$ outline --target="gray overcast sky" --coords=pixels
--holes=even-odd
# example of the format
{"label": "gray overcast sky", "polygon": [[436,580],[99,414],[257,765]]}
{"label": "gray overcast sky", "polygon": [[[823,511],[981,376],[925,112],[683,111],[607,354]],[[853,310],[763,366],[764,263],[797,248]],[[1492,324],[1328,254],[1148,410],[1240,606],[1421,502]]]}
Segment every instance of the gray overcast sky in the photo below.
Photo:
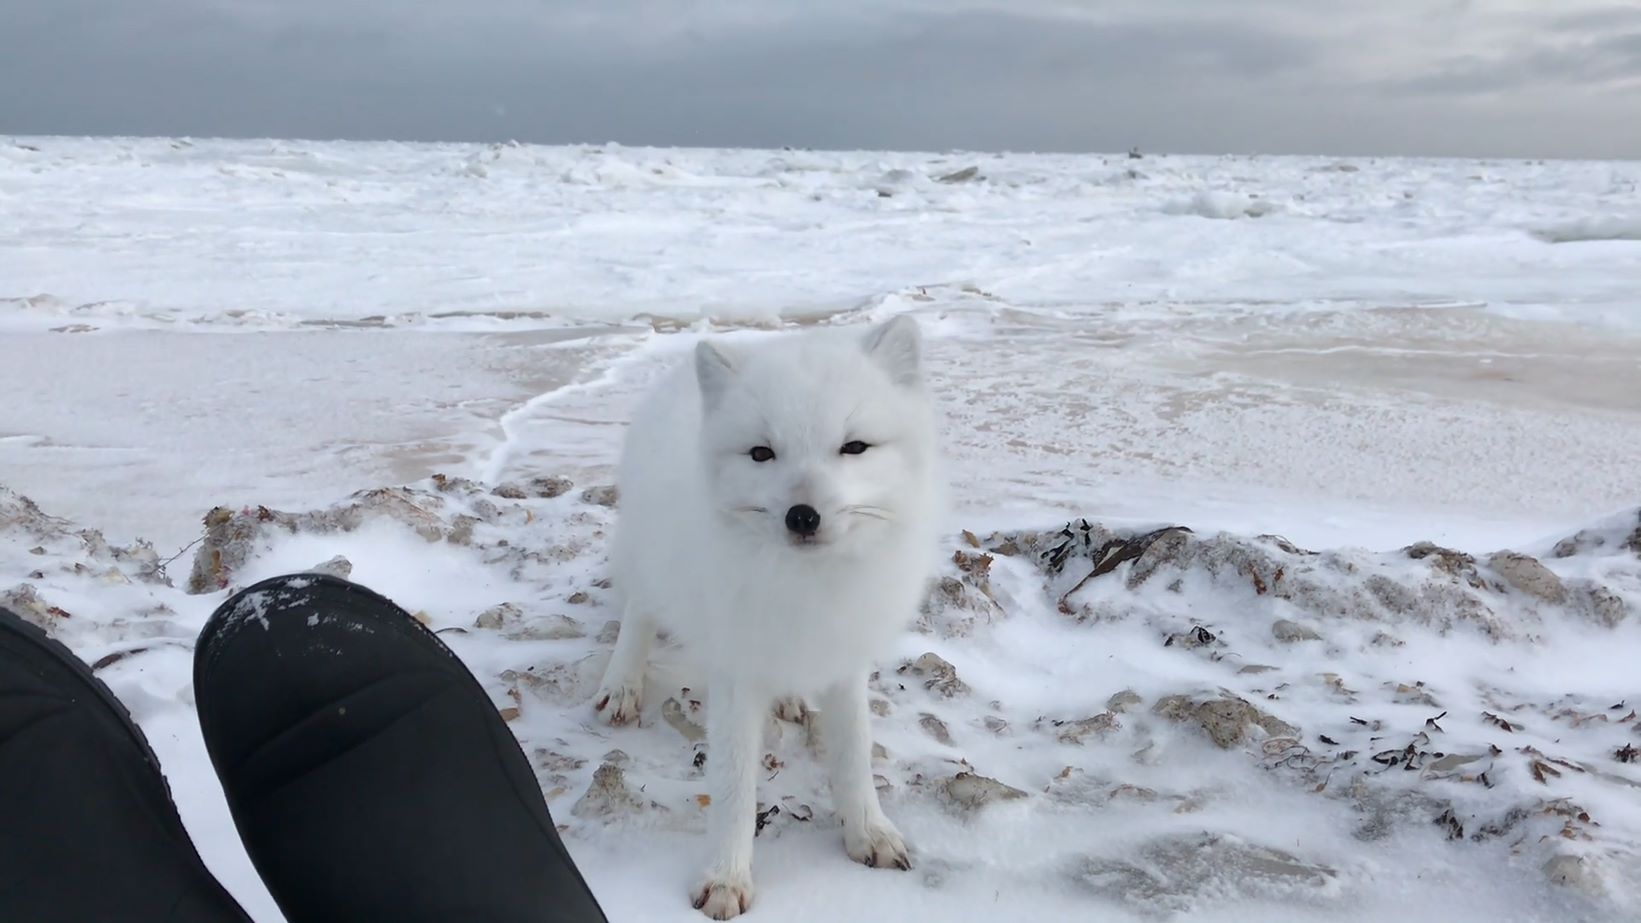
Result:
{"label": "gray overcast sky", "polygon": [[425,140],[504,140],[715,146],[1016,150],[1169,150],[1173,151],[1641,158],[1641,1],[1627,0],[744,0],[0,0],[0,133],[164,134]]}

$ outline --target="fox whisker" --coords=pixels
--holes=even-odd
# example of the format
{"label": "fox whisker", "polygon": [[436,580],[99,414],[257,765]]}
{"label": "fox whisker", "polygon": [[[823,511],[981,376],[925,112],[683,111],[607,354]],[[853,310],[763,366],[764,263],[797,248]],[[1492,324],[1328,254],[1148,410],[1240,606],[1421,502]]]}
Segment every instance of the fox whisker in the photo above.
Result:
{"label": "fox whisker", "polygon": [[881,507],[865,505],[856,505],[843,508],[842,512],[852,515],[856,515],[886,521],[893,521],[893,517],[889,510]]}

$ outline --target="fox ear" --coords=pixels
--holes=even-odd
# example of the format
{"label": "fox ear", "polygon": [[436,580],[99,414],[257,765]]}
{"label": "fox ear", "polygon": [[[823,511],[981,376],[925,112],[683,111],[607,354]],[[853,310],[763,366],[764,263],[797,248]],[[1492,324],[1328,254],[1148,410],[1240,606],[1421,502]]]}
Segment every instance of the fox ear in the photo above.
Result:
{"label": "fox ear", "polygon": [[919,325],[910,316],[900,315],[871,329],[864,338],[863,344],[865,351],[882,365],[896,383],[909,386],[917,384],[921,376],[921,337]]}
{"label": "fox ear", "polygon": [[718,346],[709,341],[703,340],[697,344],[694,352],[696,376],[704,406],[709,409],[714,407],[728,388],[736,373],[730,357]]}

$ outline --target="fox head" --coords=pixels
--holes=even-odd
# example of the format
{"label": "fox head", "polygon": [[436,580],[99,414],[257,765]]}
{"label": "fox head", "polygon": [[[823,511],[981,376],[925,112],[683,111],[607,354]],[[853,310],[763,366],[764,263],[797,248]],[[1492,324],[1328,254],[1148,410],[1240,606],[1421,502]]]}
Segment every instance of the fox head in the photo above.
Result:
{"label": "fox head", "polygon": [[695,350],[695,369],[702,400],[702,443],[713,511],[755,540],[810,552],[869,549],[878,537],[923,527],[932,513],[935,442],[933,415],[923,379],[920,330],[912,318],[901,316],[866,331],[814,331],[739,347],[703,341]]}

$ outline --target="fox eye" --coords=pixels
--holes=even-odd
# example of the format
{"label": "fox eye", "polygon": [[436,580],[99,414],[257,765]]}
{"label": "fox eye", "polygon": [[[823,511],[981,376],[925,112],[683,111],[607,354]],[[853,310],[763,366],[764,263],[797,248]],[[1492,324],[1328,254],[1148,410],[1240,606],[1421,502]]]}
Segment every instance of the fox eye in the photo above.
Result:
{"label": "fox eye", "polygon": [[865,442],[858,440],[854,440],[844,444],[840,450],[840,454],[851,455],[859,455],[864,453],[870,446]]}
{"label": "fox eye", "polygon": [[750,450],[748,454],[756,462],[762,463],[775,459],[775,454],[773,450],[766,446],[756,446]]}

